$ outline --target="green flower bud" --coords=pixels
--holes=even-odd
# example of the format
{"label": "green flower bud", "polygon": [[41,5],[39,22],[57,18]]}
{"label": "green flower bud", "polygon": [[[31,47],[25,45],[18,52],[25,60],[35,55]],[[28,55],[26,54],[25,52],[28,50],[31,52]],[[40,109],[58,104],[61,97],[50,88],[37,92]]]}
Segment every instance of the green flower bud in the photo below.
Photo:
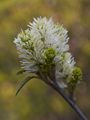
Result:
{"label": "green flower bud", "polygon": [[79,67],[75,67],[72,73],[72,77],[71,78],[68,82],[67,84],[68,88],[68,93],[69,91],[70,96],[73,96],[75,89],[77,85],[82,79],[82,72],[80,68]]}
{"label": "green flower bud", "polygon": [[47,48],[44,53],[45,62],[49,64],[51,64],[53,61],[56,54],[55,50],[52,48]]}

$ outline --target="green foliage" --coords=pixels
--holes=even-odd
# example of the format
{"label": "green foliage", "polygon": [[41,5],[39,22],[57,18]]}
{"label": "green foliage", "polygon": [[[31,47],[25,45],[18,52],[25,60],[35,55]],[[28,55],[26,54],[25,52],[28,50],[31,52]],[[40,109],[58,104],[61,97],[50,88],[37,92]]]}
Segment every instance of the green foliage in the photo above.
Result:
{"label": "green foliage", "polygon": [[21,81],[18,85],[17,92],[16,90],[16,95],[17,95],[26,83],[34,78],[37,78],[37,76],[33,75],[35,76],[30,76],[26,77],[23,81],[22,79]]}
{"label": "green foliage", "polygon": [[17,75],[19,75],[25,72],[26,72],[26,71],[22,69],[23,70],[19,70],[17,73]]}

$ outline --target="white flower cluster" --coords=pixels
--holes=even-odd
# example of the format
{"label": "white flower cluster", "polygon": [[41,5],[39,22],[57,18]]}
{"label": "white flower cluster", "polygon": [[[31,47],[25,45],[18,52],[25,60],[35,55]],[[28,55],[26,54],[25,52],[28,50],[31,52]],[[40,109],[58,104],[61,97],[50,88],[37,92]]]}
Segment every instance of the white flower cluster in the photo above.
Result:
{"label": "white flower cluster", "polygon": [[28,25],[28,29],[24,31],[21,31],[21,32],[18,36],[14,41],[14,44],[15,42],[19,55],[20,60],[21,58],[21,65],[24,70],[26,70],[26,72],[38,72],[43,65],[43,69],[45,69],[47,65],[47,69],[49,65],[49,64],[53,66],[54,64],[55,70],[55,76],[57,80],[62,78],[69,77],[71,76],[74,68],[75,63],[74,59],[71,54],[71,53],[68,52],[69,48],[68,41],[67,31],[62,25],[56,24],[55,24],[51,18],[49,19],[45,18],[47,17],[41,18],[42,17],[35,19],[34,20],[34,21]]}

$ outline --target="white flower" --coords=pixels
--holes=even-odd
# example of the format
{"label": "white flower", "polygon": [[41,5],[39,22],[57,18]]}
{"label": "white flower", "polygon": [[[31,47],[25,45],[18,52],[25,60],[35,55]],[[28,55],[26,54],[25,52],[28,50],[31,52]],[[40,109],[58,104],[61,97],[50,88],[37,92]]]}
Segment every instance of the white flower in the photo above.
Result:
{"label": "white flower", "polygon": [[19,55],[20,60],[21,58],[21,64],[22,68],[26,70],[26,72],[37,72],[40,70],[42,70],[46,72],[49,70],[49,72],[54,65],[55,69],[55,76],[57,80],[63,78],[67,76],[71,76],[74,66],[75,63],[73,58],[69,52],[67,51],[69,50],[68,39],[67,31],[62,25],[56,24],[55,24],[51,18],[49,19],[45,18],[47,17],[41,18],[42,17],[35,19],[34,20],[34,21],[28,25],[28,29],[24,31],[21,31],[21,32],[18,36],[14,41],[14,44],[15,42]]}
{"label": "white flower", "polygon": [[74,69],[75,62],[73,57],[72,56],[69,52],[67,52],[62,55],[63,56],[58,56],[58,58],[55,58],[59,61],[57,62],[56,63],[56,75],[57,81],[58,79],[61,80],[59,79],[64,78],[68,76],[69,77],[71,77],[72,73]]}

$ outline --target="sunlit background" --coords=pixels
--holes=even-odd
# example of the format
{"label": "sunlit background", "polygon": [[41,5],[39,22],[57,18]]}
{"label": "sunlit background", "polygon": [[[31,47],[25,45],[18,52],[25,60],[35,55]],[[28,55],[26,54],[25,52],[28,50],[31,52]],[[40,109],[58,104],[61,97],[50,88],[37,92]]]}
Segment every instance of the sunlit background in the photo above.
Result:
{"label": "sunlit background", "polygon": [[20,66],[18,58],[18,55],[14,44],[13,41],[16,36],[21,30],[22,29],[26,29],[29,22],[33,20],[33,17],[44,16],[49,17],[53,17],[54,21],[58,22],[66,27],[69,32],[68,32],[70,39],[69,43],[70,45],[71,51],[77,62],[77,65],[81,67],[83,72],[83,82],[78,87],[76,90],[75,96],[76,96],[77,103],[86,115],[88,119],[89,120],[90,118],[90,32],[90,1],[88,0],[0,0],[0,120],[79,120],[78,116],[77,115],[59,95],[52,89],[39,80],[33,80],[30,82],[25,86],[17,97],[15,96],[15,92],[17,84],[17,81],[22,80],[25,76],[23,75],[17,76],[16,73],[19,70]]}

